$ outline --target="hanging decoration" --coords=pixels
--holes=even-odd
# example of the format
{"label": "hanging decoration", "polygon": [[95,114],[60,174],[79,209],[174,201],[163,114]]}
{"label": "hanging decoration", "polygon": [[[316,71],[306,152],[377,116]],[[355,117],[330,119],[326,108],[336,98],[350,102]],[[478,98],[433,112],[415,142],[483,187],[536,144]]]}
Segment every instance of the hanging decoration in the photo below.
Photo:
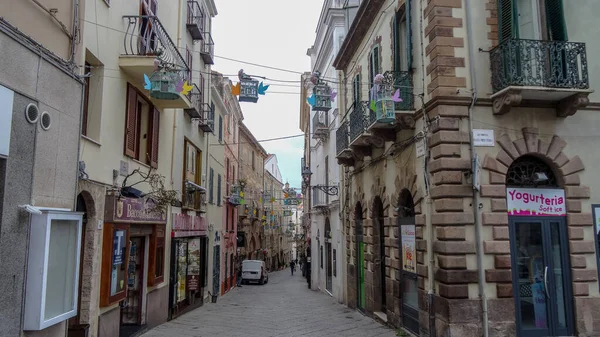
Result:
{"label": "hanging decoration", "polygon": [[324,81],[320,80],[320,72],[317,71],[312,74],[310,81],[314,84],[312,96],[307,98],[307,102],[311,105],[314,111],[330,111],[332,104],[332,100],[336,98],[337,93],[333,94],[331,87]]}
{"label": "hanging decoration", "polygon": [[238,97],[239,102],[248,102],[257,103],[259,95],[265,95],[269,85],[264,85],[264,83],[254,79],[250,76],[244,73],[243,69],[239,69],[238,76],[239,82],[232,86],[232,94]]}
{"label": "hanging decoration", "polygon": [[180,94],[186,95],[194,88],[181,78],[180,74],[181,70],[172,65],[165,64],[160,59],[154,59],[154,72],[149,76],[144,73],[144,89],[149,91],[150,97],[162,100],[175,100],[180,98]]}
{"label": "hanging decoration", "polygon": [[383,83],[385,77],[381,74],[377,74],[373,80],[373,86],[370,90],[370,109],[376,113],[376,118],[379,122],[386,123],[393,123],[395,120],[395,115],[394,102],[402,102],[399,89],[392,95],[393,90],[393,86],[388,85]]}

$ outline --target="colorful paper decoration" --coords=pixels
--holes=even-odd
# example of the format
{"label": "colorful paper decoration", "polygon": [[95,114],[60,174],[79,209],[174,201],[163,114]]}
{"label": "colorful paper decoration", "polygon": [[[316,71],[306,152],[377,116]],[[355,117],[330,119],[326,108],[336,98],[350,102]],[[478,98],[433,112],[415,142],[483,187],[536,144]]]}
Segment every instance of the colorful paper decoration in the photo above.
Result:
{"label": "colorful paper decoration", "polygon": [[240,83],[238,83],[233,86],[232,87],[232,95],[238,96],[240,93]]}
{"label": "colorful paper decoration", "polygon": [[152,86],[152,85],[149,78],[145,73],[144,75],[144,89],[147,90],[151,90]]}
{"label": "colorful paper decoration", "polygon": [[177,86],[177,91],[183,95],[187,95],[193,88],[193,86],[189,85],[187,81],[180,80],[180,81]]}
{"label": "colorful paper decoration", "polygon": [[333,90],[332,89],[331,96],[331,100],[334,101],[337,95],[337,91]]}
{"label": "colorful paper decoration", "polygon": [[392,95],[392,100],[397,103],[402,102],[403,102],[403,100],[400,96],[400,89],[397,89],[393,96]]}
{"label": "colorful paper decoration", "polygon": [[316,102],[316,98],[313,92],[313,95],[308,98],[307,99],[308,104],[312,105],[310,106],[315,106]]}
{"label": "colorful paper decoration", "polygon": [[259,85],[258,92],[259,95],[265,95],[266,90],[268,89],[270,85],[264,85],[262,81],[261,81]]}

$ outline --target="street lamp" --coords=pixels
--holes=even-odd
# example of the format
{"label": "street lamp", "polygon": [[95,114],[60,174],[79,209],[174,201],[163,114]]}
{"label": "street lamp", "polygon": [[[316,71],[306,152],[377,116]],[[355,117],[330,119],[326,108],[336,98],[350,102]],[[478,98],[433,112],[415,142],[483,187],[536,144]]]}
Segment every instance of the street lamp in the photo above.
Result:
{"label": "street lamp", "polygon": [[309,167],[304,167],[302,171],[302,175],[303,181],[306,186],[309,186],[310,184],[310,180],[312,173]]}

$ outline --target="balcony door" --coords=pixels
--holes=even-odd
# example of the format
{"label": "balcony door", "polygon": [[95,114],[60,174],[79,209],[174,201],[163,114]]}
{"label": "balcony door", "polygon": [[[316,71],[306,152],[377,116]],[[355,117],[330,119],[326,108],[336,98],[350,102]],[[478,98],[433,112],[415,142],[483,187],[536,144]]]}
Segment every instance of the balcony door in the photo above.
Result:
{"label": "balcony door", "polygon": [[542,38],[541,32],[540,11],[539,2],[530,0],[516,0],[517,4],[517,11],[518,33],[520,39],[541,40]]}
{"label": "balcony door", "polygon": [[157,30],[158,28],[150,17],[154,17],[157,16],[158,8],[158,0],[140,0],[140,13],[141,17],[140,32],[140,54],[154,54],[158,45]]}

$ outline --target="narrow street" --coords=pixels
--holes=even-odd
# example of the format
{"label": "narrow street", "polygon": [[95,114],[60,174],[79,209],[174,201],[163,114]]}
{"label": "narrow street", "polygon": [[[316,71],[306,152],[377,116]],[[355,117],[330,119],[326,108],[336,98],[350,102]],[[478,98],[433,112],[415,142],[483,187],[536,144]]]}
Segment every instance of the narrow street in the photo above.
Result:
{"label": "narrow street", "polygon": [[357,312],[337,303],[330,297],[318,292],[310,291],[304,278],[299,274],[290,275],[289,270],[270,274],[269,283],[263,286],[255,285],[248,285],[235,289],[224,297],[219,297],[217,304],[208,303],[198,309],[157,327],[143,335],[144,337],[199,336],[244,336],[248,337],[287,336],[387,336],[392,337],[397,335],[392,330]]}

